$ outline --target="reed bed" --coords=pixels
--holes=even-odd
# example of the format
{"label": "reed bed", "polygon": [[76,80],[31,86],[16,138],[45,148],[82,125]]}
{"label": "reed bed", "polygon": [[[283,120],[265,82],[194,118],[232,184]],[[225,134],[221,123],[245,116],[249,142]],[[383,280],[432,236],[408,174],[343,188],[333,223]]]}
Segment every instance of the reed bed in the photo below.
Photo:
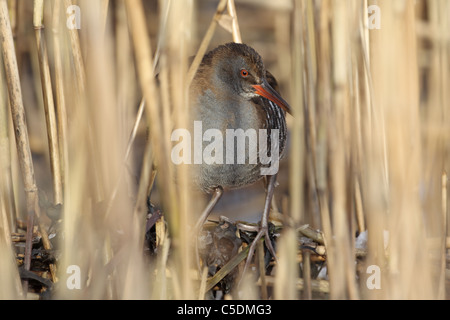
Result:
{"label": "reed bed", "polygon": [[[244,0],[196,1],[88,0],[16,1],[0,0],[1,77],[0,81],[0,299],[209,299],[448,299],[449,269],[448,209],[450,158],[450,113],[449,109],[450,59],[450,3],[446,0],[310,0],[260,1]],[[253,270],[238,285],[229,279],[238,278],[249,248],[245,246],[213,277],[204,268],[197,271],[192,229],[208,198],[190,191],[188,169],[171,164],[171,130],[188,126],[188,87],[204,54],[218,44],[232,41],[248,43],[261,53],[268,69],[277,77],[283,95],[292,107],[293,116],[288,116],[289,150],[280,168],[279,183],[271,211],[278,261],[264,265],[264,246],[258,247]],[[238,191],[246,197],[222,199],[222,207],[236,212],[240,219],[221,218],[233,225],[239,220],[245,225],[249,212],[262,212],[264,202],[251,197],[260,184]],[[229,291],[216,289],[225,281],[232,283]],[[232,207],[236,201],[244,205]]]}

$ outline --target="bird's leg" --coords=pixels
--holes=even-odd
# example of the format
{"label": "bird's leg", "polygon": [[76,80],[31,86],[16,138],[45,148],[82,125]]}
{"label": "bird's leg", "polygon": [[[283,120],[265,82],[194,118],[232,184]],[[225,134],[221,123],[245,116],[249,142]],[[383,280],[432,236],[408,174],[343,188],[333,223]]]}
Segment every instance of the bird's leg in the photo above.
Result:
{"label": "bird's leg", "polygon": [[242,275],[241,280],[249,266],[257,245],[260,239],[264,236],[264,240],[269,251],[276,260],[277,260],[276,254],[269,237],[268,228],[268,222],[270,211],[272,199],[274,192],[276,181],[276,175],[268,176],[267,190],[263,214],[262,217],[260,229],[250,246],[247,258]]}
{"label": "bird's leg", "polygon": [[221,197],[223,193],[223,188],[219,186],[214,189],[213,197],[212,195],[212,197],[208,204],[202,213],[195,227],[196,230],[199,231],[204,223]]}
{"label": "bird's leg", "polygon": [[208,204],[202,213],[200,217],[195,226],[195,247],[197,264],[200,272],[200,260],[198,248],[198,238],[202,227],[208,217],[219,200],[223,194],[223,188],[219,186],[214,189],[214,192]]}

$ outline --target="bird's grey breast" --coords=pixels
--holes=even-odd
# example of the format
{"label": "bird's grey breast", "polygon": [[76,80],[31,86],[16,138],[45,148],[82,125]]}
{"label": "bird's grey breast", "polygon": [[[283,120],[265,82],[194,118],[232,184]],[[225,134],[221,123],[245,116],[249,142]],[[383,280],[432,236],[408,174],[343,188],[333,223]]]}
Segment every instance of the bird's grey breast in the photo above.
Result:
{"label": "bird's grey breast", "polygon": [[[262,123],[260,111],[251,102],[232,95],[225,98],[217,95],[214,91],[208,88],[193,101],[193,121],[200,121],[202,130],[202,150],[211,152],[211,144],[219,147],[221,143],[221,151],[214,149],[213,153],[222,152],[221,157],[216,157],[214,163],[194,165],[194,179],[202,190],[209,191],[218,186],[225,188],[238,188],[260,179],[260,165],[257,160],[257,154],[250,154],[253,149],[257,151],[257,147],[252,149],[251,144],[257,144],[258,132]],[[239,148],[239,143],[244,144],[244,156]],[[204,152],[203,158],[208,157],[210,152]],[[214,135],[204,135],[208,131]],[[216,137],[215,133],[220,133],[221,137]],[[220,142],[214,141],[219,138]]]}

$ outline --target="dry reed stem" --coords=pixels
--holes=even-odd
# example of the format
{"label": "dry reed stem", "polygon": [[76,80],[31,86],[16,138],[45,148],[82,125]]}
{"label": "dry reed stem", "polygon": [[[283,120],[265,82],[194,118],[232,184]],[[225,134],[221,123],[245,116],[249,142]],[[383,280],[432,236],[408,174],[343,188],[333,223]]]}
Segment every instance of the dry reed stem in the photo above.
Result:
{"label": "dry reed stem", "polygon": [[[191,49],[192,27],[194,21],[192,17],[194,7],[192,2],[187,2],[172,7],[168,17],[167,48],[166,54],[167,68],[171,88],[179,88],[179,90],[170,90],[171,103],[173,112],[171,124],[177,128],[185,128],[189,126],[189,90],[186,84],[188,81],[188,55]],[[178,250],[180,250],[178,260],[180,264],[179,271],[182,277],[183,296],[192,296],[191,281],[191,270],[194,264],[193,257],[193,245],[196,240],[196,234],[188,227],[192,226],[196,218],[194,214],[195,195],[191,192],[191,188],[189,170],[187,166],[180,166],[176,171],[177,190],[179,205],[179,210],[176,216],[172,216],[171,219],[177,219],[180,226],[177,241],[180,241]],[[165,136],[168,141],[172,131],[173,127],[166,128]],[[169,147],[172,144],[168,142]]]}
{"label": "dry reed stem", "polygon": [[305,145],[304,143],[305,139],[304,132],[305,128],[304,123],[304,112],[305,108],[304,101],[304,85],[303,81],[304,71],[304,55],[303,57],[304,37],[302,25],[304,21],[304,8],[301,1],[298,0],[294,2],[294,9],[292,43],[292,72],[291,76],[292,80],[292,101],[291,105],[293,118],[290,126],[292,149],[290,152],[290,167],[289,169],[291,178],[290,181],[290,215],[295,226],[305,220],[302,206],[303,202],[304,163]]}
{"label": "dry reed stem", "polygon": [[207,51],[210,42],[213,36],[218,22],[223,12],[226,8],[228,0],[221,0],[218,5],[216,12],[203,38],[199,48],[191,65],[188,72],[187,81],[186,85],[188,88],[191,82],[194,77],[203,57]]}
{"label": "dry reed stem", "polygon": [[261,287],[261,298],[262,300],[266,300],[268,299],[268,295],[266,279],[266,274],[264,256],[265,255],[264,248],[264,244],[260,242],[257,246],[256,253],[258,261],[257,263],[258,263]]}
{"label": "dry reed stem", "polygon": [[33,20],[35,32],[40,70],[42,90],[44,101],[44,108],[47,127],[47,132],[50,158],[51,170],[53,178],[53,204],[61,204],[63,199],[60,155],[58,141],[58,134],[57,129],[55,109],[49,63],[48,58],[46,40],[45,42],[43,19],[44,4],[42,0],[35,0],[34,7],[34,15]]}
{"label": "dry reed stem", "polygon": [[[290,198],[290,206],[289,219],[284,219],[285,226],[281,238],[278,242],[279,252],[280,257],[276,276],[277,282],[275,289],[275,297],[278,299],[295,299],[298,297],[292,284],[296,283],[298,274],[292,270],[297,262],[297,238],[292,235],[297,233],[293,231],[303,219],[302,196],[303,190],[301,181],[303,181],[303,156],[304,152],[303,117],[303,62],[303,34],[302,30],[303,14],[303,9],[301,1],[295,1],[294,6],[294,15],[292,20],[294,31],[291,38],[292,44],[292,60],[293,66],[291,75],[292,83],[292,102],[291,104],[293,116],[291,130],[291,138],[292,148],[290,156],[290,175],[292,178],[289,185],[291,197]],[[284,293],[283,288],[288,288]]]}
{"label": "dry reed stem", "polygon": [[101,0],[101,22],[100,24],[101,30],[100,34],[105,34],[105,32],[107,21],[108,16],[109,0]]}
{"label": "dry reed stem", "polygon": [[316,153],[315,165],[318,197],[322,227],[327,254],[327,268],[330,281],[330,295],[331,299],[337,299],[341,293],[340,286],[341,278],[336,271],[336,249],[330,215],[327,169],[327,161],[328,155],[327,144],[329,121],[328,115],[330,111],[331,99],[331,68],[330,64],[331,56],[331,41],[329,32],[330,14],[331,9],[329,2],[323,2],[320,9],[318,27],[318,31],[319,35],[317,53],[318,57],[317,62],[317,112],[317,119],[318,123],[316,128],[317,132]]}
{"label": "dry reed stem", "polygon": [[228,0],[228,1],[227,7],[228,13],[232,19],[232,29],[233,41],[237,43],[242,43],[242,39],[239,26],[234,0]]}
{"label": "dry reed stem", "polygon": [[207,278],[208,272],[208,268],[206,267],[204,267],[202,272],[201,274],[201,278],[200,287],[198,295],[198,300],[203,300],[205,299],[206,289]]}
{"label": "dry reed stem", "polygon": [[[401,4],[388,1],[377,2],[383,13],[383,27],[379,33],[371,33],[371,69],[373,78],[375,106],[384,111],[385,131],[387,138],[387,166],[389,188],[388,203],[389,213],[386,226],[389,231],[389,272],[387,282],[386,298],[434,298],[429,262],[420,244],[424,241],[425,231],[423,227],[419,192],[422,148],[420,136],[419,99],[417,61],[417,47],[415,35],[414,1],[405,1]],[[417,263],[411,266],[410,257],[415,256]],[[397,70],[393,75],[392,69]]]}
{"label": "dry reed stem", "polygon": [[11,158],[9,147],[9,138],[8,133],[9,123],[8,100],[6,96],[6,86],[4,82],[3,64],[0,67],[0,268],[2,271],[0,274],[0,282],[2,286],[0,290],[0,299],[15,299],[23,297],[22,287],[20,277],[14,260],[11,232],[16,230],[16,222],[11,173]]}
{"label": "dry reed stem", "polygon": [[346,155],[349,149],[348,132],[348,121],[350,114],[348,108],[349,104],[348,63],[349,49],[348,28],[349,6],[336,0],[332,2],[332,18],[331,22],[332,34],[332,78],[333,97],[330,111],[329,132],[329,149],[331,161],[329,165],[333,202],[332,213],[334,242],[338,253],[335,257],[336,261],[335,270],[344,281],[336,282],[334,289],[338,292],[336,298],[342,299],[346,297],[353,299],[357,298],[356,284],[354,278],[355,271],[354,266],[354,255],[351,250],[352,244],[349,237],[350,233],[349,222],[347,216],[348,207],[347,182],[348,163],[346,163]]}
{"label": "dry reed stem", "polygon": [[[125,153],[122,165],[123,165],[120,171],[114,186],[113,190],[106,206],[105,219],[108,218],[112,208],[114,200],[115,200],[121,184],[130,155],[131,155],[132,147],[136,137],[139,125],[141,121],[145,107],[145,101],[146,100],[142,99],[138,109],[134,125],[130,134]],[[145,193],[142,191],[138,193],[140,196],[137,201],[137,205],[135,208],[135,213],[141,212],[142,203],[146,203],[145,202],[142,195],[148,195],[148,192]],[[149,174],[147,173],[142,176],[146,177],[142,182],[142,186],[145,187],[148,181]],[[147,160],[151,162],[151,157]]]}
{"label": "dry reed stem", "polygon": [[[147,114],[150,127],[150,137],[160,177],[165,177],[159,181],[159,187],[163,191],[163,203],[167,206],[165,212],[168,218],[169,227],[175,242],[175,253],[176,265],[181,276],[180,297],[189,298],[193,293],[191,286],[190,273],[189,243],[186,230],[187,216],[189,212],[189,200],[186,196],[187,192],[182,189],[180,194],[173,183],[174,179],[174,174],[170,159],[169,144],[169,136],[164,134],[172,129],[163,125],[169,121],[160,120],[161,114],[166,117],[160,108],[158,92],[154,83],[154,75],[152,71],[151,47],[146,32],[146,25],[141,1],[126,1],[136,57],[138,74],[141,86],[147,105]],[[176,88],[186,88],[182,76],[184,71],[179,59],[175,55],[171,56],[177,62],[173,65],[170,76]],[[178,95],[173,95],[174,112],[179,116],[183,116],[183,110],[185,103],[185,91],[181,90]],[[179,45],[179,38],[173,38],[169,40],[169,48],[175,48]],[[178,19],[177,23],[183,21],[178,15],[181,11],[169,13],[169,19]],[[183,175],[179,175],[180,186],[184,186],[185,179]],[[179,54],[186,49],[181,44],[180,50],[173,54]]]}
{"label": "dry reed stem", "polygon": [[[152,147],[155,151],[158,166],[162,166],[169,162],[164,162],[167,153],[160,153],[159,151],[163,150],[162,141],[158,141],[157,136],[163,131],[159,120],[160,116],[159,109],[159,96],[154,81],[153,67],[150,43],[146,31],[146,25],[141,2],[137,0],[125,2],[128,15],[128,19],[130,23],[130,30],[132,35],[136,58],[138,74],[141,88],[144,94],[146,113],[151,132],[150,138]],[[169,197],[174,194],[172,192]]]}
{"label": "dry reed stem", "polygon": [[[72,53],[74,61],[74,65],[76,73],[76,78],[79,92],[82,97],[84,97],[86,90],[86,76],[84,64],[80,43],[78,31],[77,29],[68,29],[67,31],[70,36],[70,41],[72,49],[71,53]],[[71,0],[64,0],[65,8],[72,6],[73,4]]]}
{"label": "dry reed stem", "polygon": [[[0,274],[0,283],[2,283],[0,290],[0,299],[16,299],[24,296],[23,295],[20,278],[14,259],[13,247],[11,241],[11,235],[7,210],[4,199],[0,198],[0,263],[2,272]],[[0,172],[0,178],[3,178],[2,173],[4,172]]]}
{"label": "dry reed stem", "polygon": [[68,169],[68,155],[67,120],[66,99],[64,83],[64,74],[62,62],[62,45],[61,47],[62,38],[60,32],[61,1],[57,0],[54,0],[53,7],[52,27],[54,56],[55,72],[55,90],[56,102],[57,126],[60,163],[60,168],[62,185],[64,186],[65,178],[65,173]]}
{"label": "dry reed stem", "polygon": [[305,48],[304,59],[304,69],[306,74],[305,79],[305,104],[304,111],[305,157],[305,174],[308,188],[305,199],[306,201],[305,211],[310,213],[306,222],[310,223],[316,228],[320,228],[320,208],[317,182],[317,160],[318,152],[317,137],[318,133],[317,128],[317,115],[315,86],[317,79],[318,68],[317,67],[317,34],[314,19],[313,2],[308,0],[305,6],[302,1],[305,19],[304,29],[304,44]]}
{"label": "dry reed stem", "polygon": [[[386,261],[384,245],[384,235],[386,207],[386,199],[388,191],[385,171],[387,167],[386,158],[386,150],[383,109],[375,106],[372,79],[372,73],[370,67],[371,58],[370,53],[371,44],[366,20],[367,12],[367,2],[361,3],[360,12],[361,12],[358,42],[354,43],[356,55],[358,59],[358,77],[360,83],[359,90],[360,100],[359,98],[360,111],[361,149],[360,153],[361,161],[361,170],[363,174],[361,176],[361,185],[362,195],[365,200],[365,210],[368,232],[368,264],[380,266],[384,266]],[[383,294],[372,290],[367,298],[382,298]]]}
{"label": "dry reed stem", "polygon": [[[72,55],[76,78],[78,95],[77,96],[81,105],[85,105],[87,103],[86,80],[86,75],[85,64],[82,53],[80,40],[77,28],[65,28],[69,35],[71,46],[71,55]],[[95,187],[95,197],[98,202],[104,199],[104,191],[98,182],[101,181],[100,173],[101,164],[98,163],[98,158],[94,156],[91,164],[93,167],[93,173],[96,178],[94,179]],[[94,143],[92,123],[92,119],[88,116],[85,120],[88,125],[87,129],[89,137],[87,142],[88,144],[90,154],[94,154],[98,148]],[[64,0],[65,8],[67,8],[73,5],[72,0]]]}
{"label": "dry reed stem", "polygon": [[[55,204],[62,204],[62,187],[60,157],[58,143],[56,123],[56,118],[53,100],[52,86],[51,82],[46,45],[42,34],[43,26],[43,1],[35,0],[34,13],[33,21],[35,29],[40,68],[41,78],[47,127],[48,140],[52,175],[53,175],[54,201]],[[43,245],[46,250],[51,250],[52,246],[49,240],[46,228],[40,219],[40,208],[36,212],[38,222],[42,236]],[[52,263],[49,266],[53,281],[56,282],[56,265]],[[35,206],[39,208],[37,196],[36,199],[37,203]]]}
{"label": "dry reed stem", "polygon": [[298,299],[298,293],[296,284],[299,280],[298,273],[298,265],[296,259],[298,250],[297,237],[297,233],[291,228],[284,231],[277,242],[278,252],[277,251],[278,258],[277,271],[275,277],[276,280],[274,286],[274,298],[280,300],[291,300]]}
{"label": "dry reed stem", "polygon": [[308,249],[304,249],[302,253],[303,260],[302,263],[303,267],[303,271],[304,291],[303,298],[306,300],[311,300],[312,298],[312,294],[311,273],[311,267],[310,263],[311,263],[310,255],[310,251]]}
{"label": "dry reed stem", "polygon": [[0,174],[2,177],[0,180],[0,198],[6,211],[9,230],[13,232],[17,230],[16,225],[17,221],[16,216],[16,209],[14,195],[11,158],[9,130],[10,128],[10,120],[6,86],[4,76],[4,70],[3,63],[1,63],[0,68]]}
{"label": "dry reed stem", "polygon": [[[35,217],[39,218],[39,209],[36,184],[27,128],[20,84],[19,74],[15,52],[14,44],[6,0],[0,1],[0,34],[2,47],[3,61],[5,66],[5,70],[13,122],[17,149],[26,198],[27,208],[27,232],[25,252],[24,265],[25,270],[30,270],[31,256],[32,236]],[[28,281],[24,281],[25,288],[28,288]]]}
{"label": "dry reed stem", "polygon": [[447,198],[447,189],[448,177],[446,172],[444,171],[441,178],[441,186],[442,190],[441,192],[442,220],[441,235],[442,233],[441,249],[440,247],[441,253],[441,261],[438,291],[437,295],[438,299],[446,299],[446,258],[447,252],[446,248],[447,232],[447,220],[448,216],[447,207],[448,203]]}

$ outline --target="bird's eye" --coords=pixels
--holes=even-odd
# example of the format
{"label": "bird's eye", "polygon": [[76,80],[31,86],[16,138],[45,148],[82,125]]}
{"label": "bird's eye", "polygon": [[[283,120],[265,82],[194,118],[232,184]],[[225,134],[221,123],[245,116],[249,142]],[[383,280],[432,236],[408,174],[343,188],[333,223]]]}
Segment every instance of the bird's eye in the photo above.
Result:
{"label": "bird's eye", "polygon": [[240,72],[241,76],[244,78],[246,78],[249,74],[249,73],[246,69],[242,69]]}

